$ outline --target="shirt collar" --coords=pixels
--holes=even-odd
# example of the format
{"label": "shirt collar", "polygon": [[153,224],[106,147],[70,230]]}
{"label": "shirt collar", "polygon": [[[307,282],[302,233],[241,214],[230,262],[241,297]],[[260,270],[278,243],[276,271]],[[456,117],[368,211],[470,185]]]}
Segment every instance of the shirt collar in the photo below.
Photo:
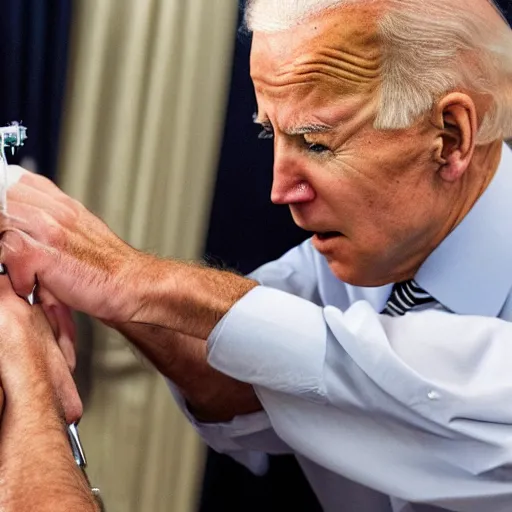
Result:
{"label": "shirt collar", "polygon": [[418,284],[432,295],[437,301],[450,310],[458,314],[490,316],[498,316],[512,287],[512,150],[504,143],[501,161],[493,180],[471,210],[457,227],[430,255],[420,268],[415,278]]}

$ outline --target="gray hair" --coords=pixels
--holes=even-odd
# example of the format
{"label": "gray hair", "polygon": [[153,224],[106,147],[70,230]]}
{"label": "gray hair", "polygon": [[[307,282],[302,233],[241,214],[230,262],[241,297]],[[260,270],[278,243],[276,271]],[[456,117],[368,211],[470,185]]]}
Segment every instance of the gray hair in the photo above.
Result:
{"label": "gray hair", "polygon": [[[375,123],[376,129],[400,129],[410,127],[418,117],[429,111],[442,95],[452,90],[466,90],[491,99],[491,105],[480,124],[477,142],[481,144],[500,139],[512,138],[512,31],[491,0],[488,7],[496,9],[496,16],[483,16],[468,4],[465,8],[460,6],[460,0],[388,0],[388,7],[378,23],[379,34],[383,42],[384,56],[382,66],[382,82],[380,92],[380,106]],[[359,3],[371,4],[377,0],[248,0],[245,16],[245,25],[250,31],[273,32],[289,29],[316,15],[345,5]]]}

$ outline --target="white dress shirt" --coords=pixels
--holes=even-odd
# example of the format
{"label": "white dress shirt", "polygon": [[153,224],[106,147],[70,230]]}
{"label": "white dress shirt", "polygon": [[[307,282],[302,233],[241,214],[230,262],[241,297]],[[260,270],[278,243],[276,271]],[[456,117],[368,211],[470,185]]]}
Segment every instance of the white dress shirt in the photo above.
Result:
{"label": "white dress shirt", "polygon": [[258,269],[251,277],[262,283],[236,304],[215,329],[209,339],[209,363],[223,373],[253,385],[265,411],[237,418],[226,424],[200,424],[187,415],[208,444],[220,452],[226,452],[256,472],[265,471],[266,453],[294,453],[326,512],[397,512],[451,510],[465,512],[512,512],[512,322],[512,150],[504,144],[502,160],[494,180],[463,221],[426,260],[414,279],[438,301],[397,318],[380,315],[393,285],[370,289],[347,285],[334,277],[325,260],[307,241],[279,259]]}

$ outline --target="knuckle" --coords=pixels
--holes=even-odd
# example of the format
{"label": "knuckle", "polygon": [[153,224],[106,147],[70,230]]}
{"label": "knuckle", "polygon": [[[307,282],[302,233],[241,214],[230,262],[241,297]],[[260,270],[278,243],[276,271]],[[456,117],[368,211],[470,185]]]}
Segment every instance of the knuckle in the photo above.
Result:
{"label": "knuckle", "polygon": [[72,214],[72,218],[74,219],[78,218],[80,214],[85,208],[80,202],[75,199],[70,197],[71,196],[64,195],[62,199],[63,202],[65,206],[69,209]]}
{"label": "knuckle", "polygon": [[55,187],[55,185],[50,179],[43,175],[34,173],[32,176],[33,176],[33,180],[37,182],[38,181],[45,184],[49,187]]}
{"label": "knuckle", "polygon": [[24,234],[16,230],[10,230],[2,237],[1,250],[2,263],[5,263],[13,286],[15,289],[20,277],[27,275],[27,265],[30,265],[33,255],[31,250],[32,248]]}
{"label": "knuckle", "polygon": [[53,244],[61,240],[63,230],[61,226],[52,215],[47,212],[41,212],[42,220],[45,232],[45,238],[47,243]]}
{"label": "knuckle", "polygon": [[16,253],[24,243],[23,239],[19,232],[11,229],[7,231],[3,234],[2,239],[3,245],[8,247]]}

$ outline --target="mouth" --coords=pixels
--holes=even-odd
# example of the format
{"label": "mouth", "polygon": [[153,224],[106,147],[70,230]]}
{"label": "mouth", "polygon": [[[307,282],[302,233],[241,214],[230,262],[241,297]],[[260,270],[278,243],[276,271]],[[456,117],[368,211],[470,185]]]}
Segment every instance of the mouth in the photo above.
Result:
{"label": "mouth", "polygon": [[344,236],[341,232],[333,231],[328,231],[324,232],[315,232],[315,237],[322,241],[325,241]]}

